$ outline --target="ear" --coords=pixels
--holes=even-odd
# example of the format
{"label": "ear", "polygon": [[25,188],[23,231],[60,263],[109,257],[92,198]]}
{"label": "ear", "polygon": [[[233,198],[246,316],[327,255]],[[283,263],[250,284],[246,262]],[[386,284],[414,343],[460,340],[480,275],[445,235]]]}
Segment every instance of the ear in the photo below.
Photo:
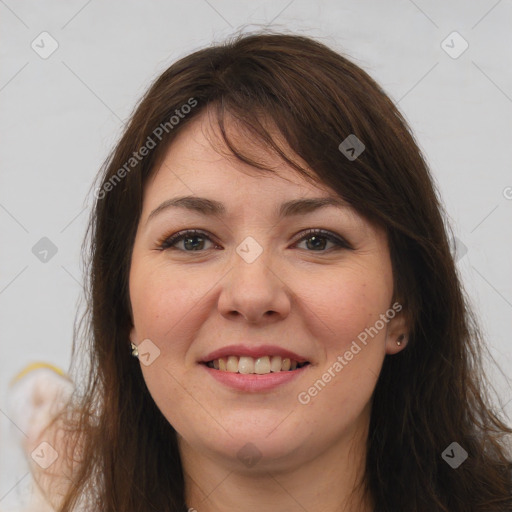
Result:
{"label": "ear", "polygon": [[[410,327],[404,311],[401,311],[396,314],[394,318],[390,319],[386,333],[386,354],[395,354],[401,351],[407,346],[410,332]],[[400,345],[396,344],[399,340]]]}
{"label": "ear", "polygon": [[130,338],[131,343],[137,345],[137,338],[138,340],[137,332],[134,326],[133,326],[130,331],[129,340]]}

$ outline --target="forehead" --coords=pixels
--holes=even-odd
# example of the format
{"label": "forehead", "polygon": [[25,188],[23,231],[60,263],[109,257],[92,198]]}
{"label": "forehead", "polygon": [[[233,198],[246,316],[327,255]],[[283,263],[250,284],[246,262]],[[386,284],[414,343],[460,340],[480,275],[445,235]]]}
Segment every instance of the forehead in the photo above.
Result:
{"label": "forehead", "polygon": [[[275,195],[290,194],[295,196],[314,197],[338,195],[321,182],[313,182],[300,175],[297,171],[248,133],[244,127],[226,118],[226,129],[229,138],[243,153],[269,169],[258,169],[239,159],[226,146],[216,122],[205,112],[194,119],[179,133],[169,146],[162,160],[145,187],[145,201],[155,196],[162,197],[172,191],[183,195],[212,193],[229,190],[243,196],[255,193]],[[287,153],[292,159],[308,170],[311,175],[315,174],[312,169],[288,148]],[[275,134],[279,144],[282,148],[286,144],[279,135]]]}
{"label": "forehead", "polygon": [[[168,148],[163,160],[155,171],[151,181],[145,185],[141,223],[148,227],[158,218],[163,219],[161,223],[175,215],[199,215],[222,219],[228,222],[255,222],[267,217],[273,224],[286,219],[297,219],[304,215],[321,215],[322,220],[336,222],[340,216],[358,226],[361,232],[368,229],[364,218],[337,193],[322,183],[309,180],[302,176],[292,167],[260,144],[255,144],[243,131],[235,132],[233,126],[229,137],[245,155],[249,146],[250,156],[271,170],[261,170],[242,161],[229,151],[214,125],[202,116],[191,121]],[[314,172],[308,165],[293,154],[285,153],[314,176]]]}

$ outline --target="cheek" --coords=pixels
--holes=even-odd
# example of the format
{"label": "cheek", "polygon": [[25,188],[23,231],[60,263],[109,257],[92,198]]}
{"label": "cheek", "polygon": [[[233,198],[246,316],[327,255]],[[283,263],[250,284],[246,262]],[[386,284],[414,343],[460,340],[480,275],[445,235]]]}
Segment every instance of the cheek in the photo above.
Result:
{"label": "cheek", "polygon": [[302,295],[304,303],[313,309],[323,331],[329,341],[329,349],[337,349],[342,350],[366,328],[374,324],[377,319],[388,310],[392,296],[392,289],[387,281],[381,276],[366,272],[351,271],[342,273],[336,278],[325,280],[319,285],[312,286],[310,281],[308,287],[304,289]]}
{"label": "cheek", "polygon": [[143,376],[152,398],[171,424],[179,423],[179,418],[169,415],[169,411],[181,410],[179,404],[187,404],[190,398],[184,390],[182,383],[186,381],[186,368],[184,364],[185,355],[189,346],[190,335],[186,331],[192,326],[189,320],[192,316],[200,298],[201,287],[197,278],[182,274],[174,269],[171,275],[169,266],[149,259],[133,259],[130,277],[130,295],[138,341],[149,339],[157,346],[160,352],[157,358],[149,365],[140,364]]}
{"label": "cheek", "polygon": [[[370,399],[385,356],[385,339],[387,322],[383,324],[380,318],[389,310],[392,297],[392,284],[384,268],[378,265],[363,267],[357,266],[346,268],[334,278],[321,280],[316,286],[310,286],[302,291],[317,320],[308,322],[314,336],[320,343],[322,353],[317,370],[303,390],[303,401],[310,401],[311,410],[316,410],[320,414],[324,408],[336,404],[348,415],[360,412],[361,407]],[[382,328],[377,331],[371,330],[376,323]]]}
{"label": "cheek", "polygon": [[139,338],[146,337],[163,342],[168,334],[197,304],[204,293],[200,291],[207,286],[201,286],[201,279],[170,269],[168,265],[152,261],[133,261],[130,277],[130,296],[134,317],[134,322]]}
{"label": "cheek", "polygon": [[[324,293],[316,293],[315,312],[322,321],[317,324],[324,334],[323,341],[324,358],[308,389],[303,390],[311,399],[312,411],[318,407],[319,414],[324,407],[338,404],[345,415],[355,414],[370,399],[385,356],[385,346],[386,324],[379,320],[389,309],[392,296],[392,289],[384,274],[368,272],[362,273],[355,272],[345,275],[324,288]],[[368,334],[376,323],[384,327]]]}

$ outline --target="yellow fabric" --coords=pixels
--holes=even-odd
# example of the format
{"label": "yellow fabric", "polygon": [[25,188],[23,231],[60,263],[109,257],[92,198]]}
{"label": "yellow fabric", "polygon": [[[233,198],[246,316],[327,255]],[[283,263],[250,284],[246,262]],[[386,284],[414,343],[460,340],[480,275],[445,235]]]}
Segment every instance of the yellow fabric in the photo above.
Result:
{"label": "yellow fabric", "polygon": [[62,370],[56,366],[50,363],[42,362],[35,362],[30,364],[25,367],[15,376],[13,378],[10,383],[11,386],[20,380],[25,376],[32,371],[43,368],[49,369],[61,376],[69,380],[68,375]]}

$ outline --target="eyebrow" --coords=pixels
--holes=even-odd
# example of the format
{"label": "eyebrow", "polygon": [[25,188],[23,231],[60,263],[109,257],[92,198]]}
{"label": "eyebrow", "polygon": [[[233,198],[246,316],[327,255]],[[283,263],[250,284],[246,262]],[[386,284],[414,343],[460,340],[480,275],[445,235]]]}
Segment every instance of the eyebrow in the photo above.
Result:
{"label": "eyebrow", "polygon": [[[153,218],[165,210],[172,208],[181,208],[197,212],[203,215],[226,216],[226,209],[223,203],[214,200],[196,196],[182,196],[166,200],[155,209],[151,213],[148,217],[146,224]],[[334,197],[322,197],[318,198],[305,198],[292,200],[282,203],[277,214],[281,218],[297,215],[304,215],[312,212],[324,207],[331,206],[339,208],[345,208],[349,206],[347,202],[340,198]]]}

